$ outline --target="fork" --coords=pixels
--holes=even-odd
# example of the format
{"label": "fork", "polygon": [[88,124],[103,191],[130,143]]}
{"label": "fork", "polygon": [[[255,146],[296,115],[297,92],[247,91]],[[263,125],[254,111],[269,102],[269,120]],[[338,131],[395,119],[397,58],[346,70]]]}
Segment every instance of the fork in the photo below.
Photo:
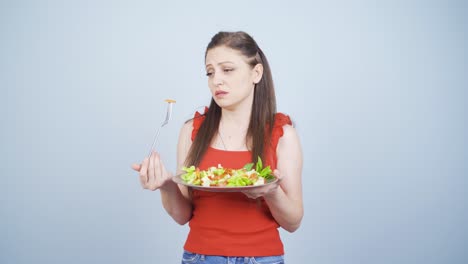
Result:
{"label": "fork", "polygon": [[152,144],[149,152],[148,157],[149,158],[154,150],[155,147],[161,130],[161,128],[168,124],[171,118],[172,114],[172,106],[176,101],[171,99],[167,99],[164,101],[168,103],[166,115],[165,119],[161,125],[162,126],[159,126],[156,133]]}

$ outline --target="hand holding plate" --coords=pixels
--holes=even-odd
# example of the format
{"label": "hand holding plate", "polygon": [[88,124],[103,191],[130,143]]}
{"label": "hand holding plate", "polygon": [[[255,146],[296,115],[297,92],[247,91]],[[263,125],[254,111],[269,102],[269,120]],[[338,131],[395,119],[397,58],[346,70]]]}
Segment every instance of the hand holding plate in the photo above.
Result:
{"label": "hand holding plate", "polygon": [[277,180],[270,184],[265,185],[261,186],[258,186],[258,188],[251,189],[247,189],[241,192],[243,193],[248,197],[252,199],[255,199],[269,194],[277,190],[277,189],[280,185],[281,177],[280,173],[278,170],[274,170],[273,174]]}

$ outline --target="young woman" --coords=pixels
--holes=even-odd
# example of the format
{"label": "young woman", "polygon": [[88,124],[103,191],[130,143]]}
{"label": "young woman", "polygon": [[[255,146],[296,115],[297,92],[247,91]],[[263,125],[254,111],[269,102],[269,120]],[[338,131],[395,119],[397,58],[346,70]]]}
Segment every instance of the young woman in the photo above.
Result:
{"label": "young woman", "polygon": [[151,190],[160,190],[163,206],[171,217],[178,223],[183,225],[189,222],[190,230],[184,248],[182,263],[284,263],[284,251],[278,230],[278,226],[292,233],[299,228],[303,215],[301,176],[302,170],[302,156],[299,138],[288,116],[276,112],[276,100],[270,67],[264,54],[252,37],[244,32],[219,32],[211,40],[205,52],[205,64],[209,88],[212,95],[211,103],[203,115],[196,113],[194,118],[184,124],[180,132],[178,147],[178,168],[194,165],[202,170],[220,164],[225,168],[241,168],[248,163],[256,163],[259,157],[274,170],[274,175],[280,180],[275,183],[237,193],[225,192],[208,192],[190,189],[185,186],[175,184],[171,179],[174,175],[166,169],[158,154],[154,153],[140,164],[133,164],[133,169],[139,172],[142,187]]}

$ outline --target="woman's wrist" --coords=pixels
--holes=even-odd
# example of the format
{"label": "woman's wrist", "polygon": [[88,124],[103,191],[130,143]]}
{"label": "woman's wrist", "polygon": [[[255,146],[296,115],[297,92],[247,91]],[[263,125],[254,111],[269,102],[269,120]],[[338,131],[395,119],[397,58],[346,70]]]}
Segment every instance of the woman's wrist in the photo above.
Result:
{"label": "woman's wrist", "polygon": [[266,200],[270,200],[272,201],[277,199],[282,191],[281,187],[279,186],[276,188],[271,190],[263,195],[264,199]]}
{"label": "woman's wrist", "polygon": [[173,191],[178,189],[178,188],[177,184],[173,181],[171,180],[173,179],[167,179],[159,189],[161,190],[159,191],[169,192],[173,192]]}

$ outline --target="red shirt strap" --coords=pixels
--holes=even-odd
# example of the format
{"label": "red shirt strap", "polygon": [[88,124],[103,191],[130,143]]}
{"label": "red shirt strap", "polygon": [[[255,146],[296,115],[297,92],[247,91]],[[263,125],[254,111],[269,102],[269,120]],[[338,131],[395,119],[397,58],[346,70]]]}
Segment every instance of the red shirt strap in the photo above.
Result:
{"label": "red shirt strap", "polygon": [[198,111],[195,112],[193,120],[193,128],[191,136],[191,137],[192,142],[195,138],[201,125],[205,119],[206,116],[205,115],[208,111],[208,107],[205,106],[203,115],[202,113],[201,115]]}
{"label": "red shirt strap", "polygon": [[276,169],[277,161],[276,149],[280,138],[282,137],[284,133],[283,128],[284,125],[292,125],[292,122],[289,116],[285,114],[281,113],[276,113],[272,132],[270,142],[266,144],[265,155],[266,159],[266,164],[270,166],[272,170]]}

